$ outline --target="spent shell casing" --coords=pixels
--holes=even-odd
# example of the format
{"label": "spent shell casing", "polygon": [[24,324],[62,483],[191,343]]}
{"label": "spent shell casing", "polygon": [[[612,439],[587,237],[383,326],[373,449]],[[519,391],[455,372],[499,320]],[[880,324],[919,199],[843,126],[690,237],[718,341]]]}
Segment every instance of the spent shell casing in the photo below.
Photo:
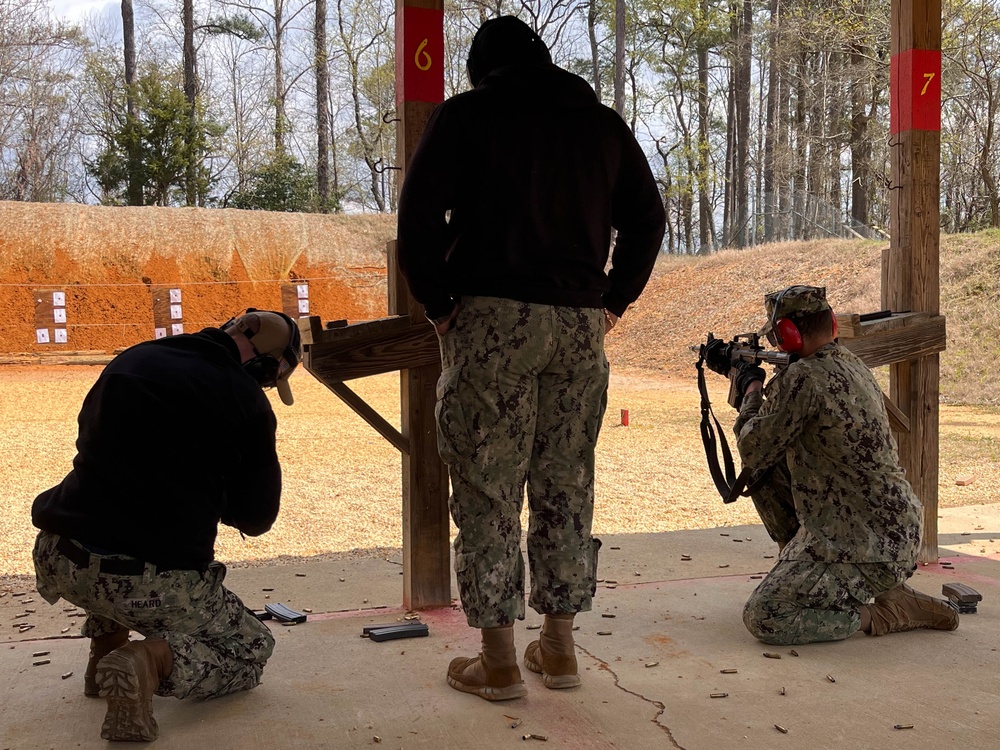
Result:
{"label": "spent shell casing", "polygon": [[534,734],[526,734],[522,736],[522,740],[533,740],[531,739],[542,741],[547,741],[547,736]]}
{"label": "spent shell casing", "polygon": [[712,693],[710,694],[710,698],[724,698],[728,697],[728,693],[726,692],[720,692],[716,693]]}
{"label": "spent shell casing", "polygon": [[913,729],[915,725],[911,724],[896,724],[895,726],[894,724],[894,729],[899,730],[909,729]]}
{"label": "spent shell casing", "polygon": [[649,668],[653,667],[658,666],[659,662],[657,661],[653,661],[655,662],[649,662],[645,664],[645,668]]}
{"label": "spent shell casing", "polygon": [[778,724],[774,724],[775,729],[784,734],[788,734],[788,729]]}
{"label": "spent shell casing", "polygon": [[798,652],[794,649],[792,649],[791,648],[790,653],[792,656],[797,657],[799,656]]}
{"label": "spent shell casing", "polygon": [[734,668],[727,668],[729,669],[724,669],[720,670],[721,675],[722,674],[734,674],[738,672],[738,670]]}
{"label": "spent shell casing", "polygon": [[32,666],[39,666],[46,665],[50,663],[50,659],[41,659],[36,661],[32,662]]}
{"label": "spent shell casing", "polygon": [[33,652],[32,655],[33,658],[48,656],[51,652],[46,650],[47,651],[41,651]]}
{"label": "spent shell casing", "polygon": [[780,692],[779,694],[783,696],[786,695],[786,691],[785,687],[781,687]]}
{"label": "spent shell casing", "polygon": [[526,626],[527,631],[528,630],[534,630],[538,629],[542,626],[538,624],[530,624]]}
{"label": "spent shell casing", "polygon": [[836,680],[832,675],[828,674],[827,676],[826,674],[826,679],[830,682],[835,684]]}
{"label": "spent shell casing", "polygon": [[598,630],[597,635],[601,636],[605,636],[612,635],[612,631],[599,631]]}
{"label": "spent shell casing", "polygon": [[763,652],[763,657],[771,659],[782,659],[781,655],[773,652]]}
{"label": "spent shell casing", "polygon": [[606,618],[615,618],[616,616],[615,614],[611,613],[602,613],[601,617]]}
{"label": "spent shell casing", "polygon": [[71,671],[61,675],[61,679],[65,680],[73,676],[74,673]]}

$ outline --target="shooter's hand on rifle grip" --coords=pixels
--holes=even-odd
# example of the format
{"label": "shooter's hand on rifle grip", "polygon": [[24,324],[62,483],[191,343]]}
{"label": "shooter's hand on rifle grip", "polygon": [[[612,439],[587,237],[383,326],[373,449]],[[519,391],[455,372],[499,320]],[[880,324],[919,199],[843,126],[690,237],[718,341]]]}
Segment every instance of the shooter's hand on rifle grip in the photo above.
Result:
{"label": "shooter's hand on rifle grip", "polygon": [[764,369],[748,362],[741,362],[737,365],[736,384],[736,388],[741,401],[746,394],[751,384],[757,382],[763,384],[766,379],[766,373]]}
{"label": "shooter's hand on rifle grip", "polygon": [[728,376],[732,365],[730,359],[728,352],[729,345],[723,339],[712,339],[705,346],[705,351],[704,356],[705,362],[709,369],[723,376]]}

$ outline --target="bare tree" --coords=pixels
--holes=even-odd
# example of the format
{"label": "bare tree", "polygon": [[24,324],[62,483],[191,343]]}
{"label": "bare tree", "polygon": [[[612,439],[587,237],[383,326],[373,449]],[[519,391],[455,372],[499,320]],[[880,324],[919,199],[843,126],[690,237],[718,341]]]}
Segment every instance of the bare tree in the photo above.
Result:
{"label": "bare tree", "polygon": [[317,152],[316,172],[317,178],[317,189],[321,211],[325,212],[329,210],[331,196],[329,178],[330,165],[329,157],[330,134],[328,109],[330,96],[328,51],[327,46],[327,0],[315,0],[314,46],[315,58]]}

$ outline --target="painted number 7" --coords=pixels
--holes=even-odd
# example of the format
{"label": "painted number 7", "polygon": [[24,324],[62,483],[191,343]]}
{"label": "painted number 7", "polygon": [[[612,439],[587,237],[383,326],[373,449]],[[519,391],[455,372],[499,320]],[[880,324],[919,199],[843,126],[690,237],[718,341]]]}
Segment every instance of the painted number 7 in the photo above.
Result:
{"label": "painted number 7", "polygon": [[925,95],[928,88],[935,76],[935,73],[931,72],[932,73],[924,73],[923,76],[925,78],[925,82],[921,90],[920,94],[921,96]]}

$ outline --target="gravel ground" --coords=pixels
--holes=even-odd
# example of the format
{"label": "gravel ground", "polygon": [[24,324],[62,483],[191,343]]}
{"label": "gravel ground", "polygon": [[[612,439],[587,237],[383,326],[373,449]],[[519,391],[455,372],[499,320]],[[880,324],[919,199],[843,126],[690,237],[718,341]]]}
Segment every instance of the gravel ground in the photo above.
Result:
{"label": "gravel ground", "polygon": [[[385,556],[401,545],[400,458],[395,449],[304,370],[293,377],[296,405],[286,408],[273,396],[278,422],[278,447],[284,471],[283,509],[272,531],[262,537],[242,539],[235,530],[221,527],[216,556],[230,564],[320,555]],[[610,388],[608,410],[598,449],[595,533],[654,532],[758,523],[751,503],[745,499],[727,506],[718,498],[706,469],[699,431],[700,412],[693,371],[689,380],[643,371],[615,371]],[[76,416],[85,394],[101,371],[97,366],[10,366],[0,367],[0,491],[5,512],[0,517],[0,575],[20,575],[32,572],[30,552],[35,532],[30,519],[30,503],[39,492],[59,482],[71,466],[77,429]],[[941,406],[940,507],[1000,502],[1000,409]],[[351,387],[398,427],[398,375],[387,375],[351,382]],[[712,398],[728,435],[733,413],[725,403],[725,380],[714,378]],[[976,477],[971,485],[957,486],[955,480],[970,475]],[[629,426],[621,426],[621,409],[629,409]]]}

